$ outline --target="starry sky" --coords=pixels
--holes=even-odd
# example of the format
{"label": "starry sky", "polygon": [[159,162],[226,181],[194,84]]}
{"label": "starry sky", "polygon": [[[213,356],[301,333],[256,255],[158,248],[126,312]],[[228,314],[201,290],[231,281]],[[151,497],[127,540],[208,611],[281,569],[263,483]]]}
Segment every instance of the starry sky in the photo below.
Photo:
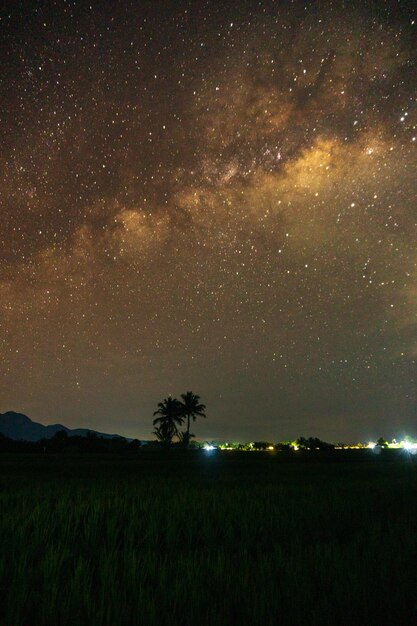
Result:
{"label": "starry sky", "polygon": [[207,404],[207,420],[200,420],[193,431],[202,439],[277,441],[310,434],[332,441],[353,441],[380,436],[417,435],[416,361],[417,355],[416,10],[406,1],[291,2],[147,1],[52,1],[3,3],[0,12],[0,305],[0,412],[16,409],[43,423],[61,422],[139,438],[151,439],[153,410],[162,398],[192,390]]}

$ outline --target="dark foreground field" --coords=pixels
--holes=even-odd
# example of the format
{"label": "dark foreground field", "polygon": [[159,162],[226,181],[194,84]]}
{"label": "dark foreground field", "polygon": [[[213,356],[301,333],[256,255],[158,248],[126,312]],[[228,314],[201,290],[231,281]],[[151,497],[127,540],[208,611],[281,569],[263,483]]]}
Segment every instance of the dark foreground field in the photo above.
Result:
{"label": "dark foreground field", "polygon": [[200,452],[160,454],[142,451],[129,457],[0,455],[0,626],[72,625],[76,626],[153,624],[192,625],[252,624],[333,625],[416,625],[417,619],[417,462],[389,450],[376,457],[370,451],[303,456],[266,453],[218,453],[209,457]]}

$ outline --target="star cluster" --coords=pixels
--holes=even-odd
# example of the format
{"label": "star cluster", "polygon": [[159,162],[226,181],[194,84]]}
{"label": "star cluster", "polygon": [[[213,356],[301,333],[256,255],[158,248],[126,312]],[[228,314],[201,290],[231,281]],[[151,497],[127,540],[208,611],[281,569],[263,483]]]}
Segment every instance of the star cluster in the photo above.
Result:
{"label": "star cluster", "polygon": [[0,81],[0,299],[1,408],[20,410],[45,422],[58,421],[149,439],[151,414],[160,398],[192,389],[207,403],[209,419],[198,427],[200,437],[274,440],[312,434],[334,440],[352,440],[370,436],[416,434],[417,289],[416,146],[417,138],[415,15],[408,2],[132,2],[75,2],[63,1],[10,3],[0,13],[2,75]]}

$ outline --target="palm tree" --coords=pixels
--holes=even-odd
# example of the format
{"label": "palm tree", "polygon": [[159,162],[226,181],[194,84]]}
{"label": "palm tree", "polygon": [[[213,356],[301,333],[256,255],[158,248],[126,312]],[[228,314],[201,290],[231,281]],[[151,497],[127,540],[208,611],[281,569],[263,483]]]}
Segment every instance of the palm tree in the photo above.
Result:
{"label": "palm tree", "polygon": [[191,440],[191,439],[195,437],[196,436],[192,433],[188,433],[187,431],[178,431],[177,434],[180,444],[184,446],[184,447],[188,447]]}
{"label": "palm tree", "polygon": [[184,445],[188,446],[191,437],[190,432],[190,419],[195,421],[197,417],[206,417],[205,410],[206,410],[206,406],[200,402],[200,396],[193,394],[190,390],[184,394],[181,394],[182,402],[180,403],[182,407],[182,415],[187,418],[187,429],[186,434],[184,437]]}
{"label": "palm tree", "polygon": [[156,437],[159,442],[165,447],[169,446],[170,443],[172,438],[172,434],[170,433],[168,429],[161,425],[162,426],[156,427],[155,426],[153,433]]}
{"label": "palm tree", "polygon": [[177,433],[177,425],[181,425],[184,419],[182,411],[182,403],[177,399],[170,396],[169,397],[158,403],[158,409],[152,414],[158,416],[153,421],[154,426],[158,425],[155,429],[154,433],[157,437],[165,446],[169,446],[173,438]]}

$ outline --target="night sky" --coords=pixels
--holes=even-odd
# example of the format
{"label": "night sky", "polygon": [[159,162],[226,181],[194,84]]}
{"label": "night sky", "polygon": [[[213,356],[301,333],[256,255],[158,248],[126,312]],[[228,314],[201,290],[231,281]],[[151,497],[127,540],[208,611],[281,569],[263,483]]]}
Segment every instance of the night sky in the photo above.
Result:
{"label": "night sky", "polygon": [[417,188],[416,25],[411,2],[331,2],[109,1],[4,2],[0,15],[0,240],[0,411],[16,410],[44,423],[58,422],[151,439],[153,412],[161,398],[193,390],[207,406],[207,417],[192,430],[202,439],[276,441],[310,434],[332,441],[352,441],[380,436],[417,435],[416,392],[417,324]]}

